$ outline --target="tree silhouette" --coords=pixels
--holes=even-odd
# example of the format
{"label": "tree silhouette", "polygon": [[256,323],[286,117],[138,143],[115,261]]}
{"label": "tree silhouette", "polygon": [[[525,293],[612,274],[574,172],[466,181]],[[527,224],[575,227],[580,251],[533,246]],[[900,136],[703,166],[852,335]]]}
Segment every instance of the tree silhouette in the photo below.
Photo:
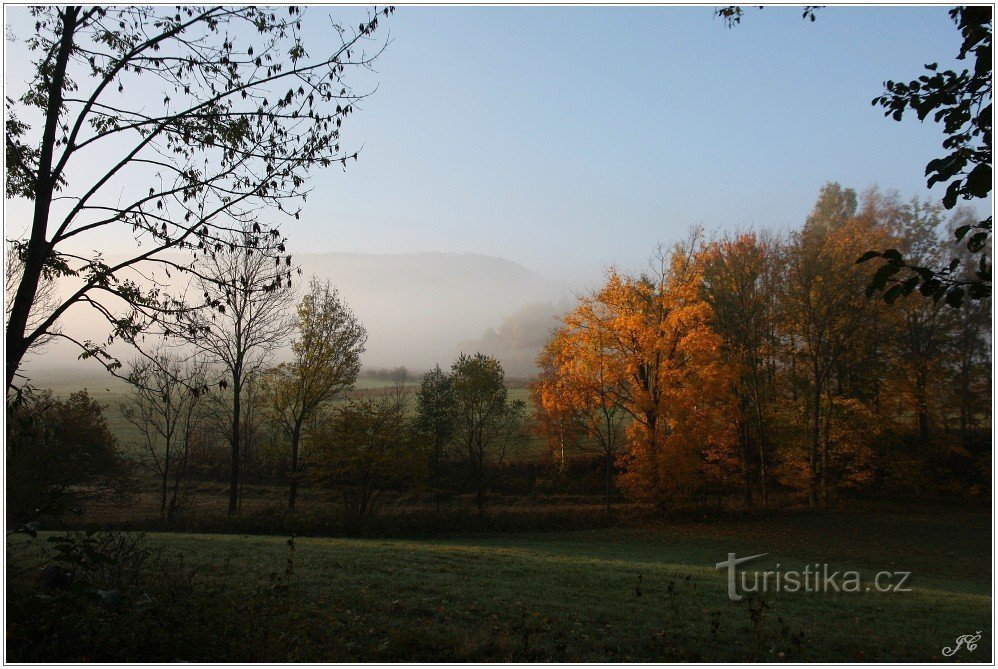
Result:
{"label": "tree silhouette", "polygon": [[[36,31],[22,40],[33,58],[33,75],[23,92],[6,97],[6,197],[27,199],[33,207],[29,229],[13,246],[22,268],[11,301],[6,332],[8,390],[29,347],[47,334],[68,339],[113,371],[121,365],[107,350],[112,340],[135,342],[141,333],[193,306],[167,293],[172,275],[198,271],[172,251],[205,255],[230,242],[228,233],[252,224],[264,235],[277,229],[258,221],[261,209],[298,219],[310,171],[358,156],[340,147],[341,125],[361,97],[346,82],[347,71],[368,66],[384,48],[371,40],[380,20],[393,9],[372,10],[356,29],[332,24],[327,42],[308,51],[302,34],[303,14],[297,7],[107,7],[51,6],[31,8]],[[111,325],[106,342],[82,341],[54,327],[74,304],[92,308]],[[136,238],[137,246],[124,260],[108,261],[98,252],[80,253],[79,248],[95,248],[94,235],[103,231]],[[71,285],[64,296],[36,322],[34,312],[39,286],[54,278]]]}

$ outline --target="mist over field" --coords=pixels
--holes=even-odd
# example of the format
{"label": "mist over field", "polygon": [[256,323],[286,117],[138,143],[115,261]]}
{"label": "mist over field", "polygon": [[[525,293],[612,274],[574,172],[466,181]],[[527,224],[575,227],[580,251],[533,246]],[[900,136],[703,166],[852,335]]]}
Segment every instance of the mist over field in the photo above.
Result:
{"label": "mist over field", "polygon": [[[318,253],[294,255],[293,262],[301,267],[300,289],[311,276],[330,280],[367,329],[369,335],[363,365],[374,368],[404,365],[413,370],[424,370],[438,364],[446,368],[460,351],[473,352],[477,350],[498,356],[511,376],[524,377],[534,373],[533,359],[554,323],[555,315],[565,310],[582,286],[549,279],[520,264],[493,256],[468,253],[414,253],[402,254]],[[95,362],[76,362],[80,351],[69,342],[55,341],[31,359],[25,370],[45,380],[64,374],[67,366],[78,367],[72,373],[92,376],[102,370]],[[106,336],[107,327],[90,308],[71,311],[65,322],[78,338],[98,340]],[[120,344],[112,349],[119,357],[131,358],[130,347]],[[277,359],[283,359],[286,349],[277,353]]]}

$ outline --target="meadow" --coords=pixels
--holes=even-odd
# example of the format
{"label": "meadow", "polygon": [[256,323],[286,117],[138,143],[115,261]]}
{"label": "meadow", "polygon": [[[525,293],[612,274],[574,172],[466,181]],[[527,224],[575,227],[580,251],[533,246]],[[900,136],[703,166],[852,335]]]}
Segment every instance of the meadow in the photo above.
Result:
{"label": "meadow", "polygon": [[[238,515],[226,514],[227,486],[223,480],[191,480],[183,512],[173,519],[160,518],[157,484],[143,475],[128,505],[99,507],[46,525],[36,538],[8,537],[8,658],[31,661],[344,662],[892,662],[989,661],[992,655],[991,514],[978,503],[908,504],[858,496],[825,510],[806,509],[791,500],[765,511],[712,502],[668,512],[618,499],[613,517],[607,519],[598,493],[561,490],[554,469],[521,491],[491,494],[487,513],[479,518],[469,495],[458,495],[438,511],[424,498],[393,492],[376,511],[357,519],[343,512],[339,490],[305,486],[296,513],[286,512],[286,487],[273,482],[243,484]],[[840,574],[854,570],[863,576],[860,591],[744,593],[742,601],[729,600],[727,572],[715,567],[729,556],[763,555],[744,571],[798,571],[817,562]],[[110,427],[127,453],[137,454],[136,434],[119,410],[130,389],[120,380],[66,378],[43,384],[61,396],[85,386],[102,401]],[[43,576],[46,565],[67,565],[53,541],[67,535],[80,576],[68,590],[53,589]],[[542,439],[531,435],[510,458],[514,472],[552,469]],[[386,393],[389,382],[363,378],[342,402]],[[880,572],[909,573],[900,592],[881,592],[871,587]],[[108,544],[95,552],[85,535],[65,532],[100,526]],[[963,635],[980,633],[976,648],[944,654]],[[525,383],[510,382],[509,396],[530,403]]]}
{"label": "meadow", "polygon": [[[234,535],[150,534],[145,539],[169,564],[180,560],[199,573],[198,592],[211,593],[212,603],[196,606],[197,613],[179,617],[170,629],[170,610],[94,607],[84,627],[100,626],[100,636],[79,629],[80,642],[65,639],[61,657],[106,661],[141,658],[146,661],[235,661],[265,658],[276,661],[773,661],[989,661],[992,650],[990,635],[990,514],[980,511],[879,509],[867,508],[848,513],[806,512],[565,532],[481,534],[422,540],[294,537]],[[910,592],[810,593],[773,592],[732,603],[726,595],[726,574],[714,567],[729,554],[769,553],[751,569],[796,568],[815,561],[862,573],[865,582],[880,570],[911,570]],[[13,565],[35,564],[46,542],[17,537],[7,543]],[[947,657],[941,653],[959,636],[986,630],[976,648]],[[34,587],[29,576],[8,582],[15,594]],[[184,590],[171,595],[181,603],[199,595]]]}

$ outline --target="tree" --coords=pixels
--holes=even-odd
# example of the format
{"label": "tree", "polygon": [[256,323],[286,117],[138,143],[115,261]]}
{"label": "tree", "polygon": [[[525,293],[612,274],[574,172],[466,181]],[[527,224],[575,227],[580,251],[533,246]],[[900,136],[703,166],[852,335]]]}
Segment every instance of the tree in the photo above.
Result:
{"label": "tree", "polygon": [[[43,274],[39,282],[27,322],[26,327],[30,329],[37,328],[58,305],[59,296],[52,276]],[[5,294],[9,296],[14,295],[23,273],[23,266],[16,258],[15,247],[13,243],[8,242],[5,257]],[[52,334],[38,336],[25,351],[25,355],[34,352],[40,352],[52,339],[57,330],[53,325]],[[12,304],[12,300],[8,299],[5,302],[5,322],[10,320]]]}
{"label": "tree", "polygon": [[[932,397],[939,394],[932,391],[932,385],[944,379],[943,356],[949,334],[952,315],[942,302],[920,293],[913,294],[894,303],[901,317],[898,336],[894,338],[892,369],[898,375],[902,392],[911,401],[907,403],[912,412],[919,441],[925,445],[929,440]],[[937,233],[943,219],[942,207],[914,199],[904,209],[904,214],[897,231],[898,247],[905,256],[921,265],[934,265],[941,261],[946,251]]]}
{"label": "tree", "polygon": [[771,250],[753,234],[743,234],[734,239],[727,237],[711,245],[703,252],[703,298],[711,305],[714,316],[713,327],[724,339],[723,352],[737,371],[734,388],[739,408],[737,427],[747,505],[753,505],[753,481],[758,480],[764,506],[768,506],[767,468],[769,459],[766,415],[771,399],[769,377],[765,366],[767,351],[772,349],[772,332],[775,310],[766,282],[766,266],[774,260]]}
{"label": "tree", "polygon": [[301,464],[300,453],[303,427],[319,408],[353,385],[360,370],[360,359],[367,337],[366,331],[329,282],[321,282],[313,277],[307,293],[297,307],[291,362],[280,365],[269,374],[267,391],[269,410],[281,426],[290,446],[289,488],[288,505],[290,511],[295,509]]}
{"label": "tree", "polygon": [[434,496],[435,508],[439,511],[441,503],[441,495],[444,490],[444,466],[456,427],[457,409],[452,378],[437,365],[424,375],[416,399],[416,411],[415,426],[428,438],[429,448],[429,484]]}
{"label": "tree", "polygon": [[[925,170],[929,189],[939,182],[948,184],[942,202],[945,209],[952,209],[961,200],[986,199],[992,191],[992,94],[993,78],[992,53],[992,8],[988,6],[954,7],[949,13],[964,38],[956,59],[964,60],[971,55],[974,60],[973,71],[966,69],[959,73],[949,70],[939,71],[937,63],[925,64],[926,74],[908,83],[885,81],[886,92],[872,100],[872,105],[884,107],[885,115],[899,122],[910,109],[922,122],[931,115],[934,121],[943,124],[945,155],[929,162]],[[917,290],[955,307],[961,306],[966,295],[975,300],[990,296],[992,271],[990,253],[992,216],[957,227],[954,234],[957,245],[966,238],[967,258],[957,254],[946,264],[926,265],[894,248],[879,252],[871,250],[858,258],[859,264],[877,257],[885,260],[870,282],[868,295],[881,291],[888,302]],[[962,263],[970,266],[970,271],[957,271]]]}
{"label": "tree", "polygon": [[476,506],[479,516],[484,513],[488,491],[494,481],[496,470],[503,460],[511,442],[518,437],[522,424],[524,405],[522,401],[509,401],[502,366],[496,359],[480,353],[472,355],[461,354],[452,367],[452,387],[456,405],[457,423],[456,440],[464,456],[470,484],[475,495]]}
{"label": "tree", "polygon": [[50,391],[36,392],[28,390],[8,406],[6,451],[8,520],[16,526],[44,515],[58,515],[65,511],[82,512],[85,506],[120,501],[129,491],[129,468],[115,436],[109,428],[101,404],[84,390],[72,394],[65,400],[54,396]]}
{"label": "tree", "polygon": [[204,444],[206,411],[207,371],[203,362],[197,359],[183,360],[177,355],[160,349],[146,358],[139,358],[132,363],[128,378],[133,383],[132,395],[121,407],[122,414],[136,429],[145,448],[144,466],[160,480],[160,514],[166,518],[172,517],[177,507],[180,488],[198,451]]}
{"label": "tree", "polygon": [[863,300],[863,278],[852,261],[860,248],[874,239],[887,240],[886,229],[876,217],[856,215],[855,193],[836,184],[826,184],[821,191],[817,202],[803,229],[792,233],[786,250],[785,279],[780,297],[788,340],[788,355],[802,362],[808,419],[806,464],[809,502],[813,505],[829,501],[833,396],[833,381],[841,388],[845,385],[847,363],[856,361],[864,341],[876,342],[880,338],[873,333],[881,316],[875,306]]}
{"label": "tree", "polygon": [[418,468],[415,464],[416,451],[413,447],[413,431],[406,417],[405,393],[397,386],[392,393],[376,398],[351,401],[347,406],[334,410],[328,419],[318,421],[318,427],[310,438],[315,454],[315,467],[311,470],[310,479],[321,485],[331,485],[341,489],[345,508],[357,518],[372,511],[383,493],[394,486],[401,487],[410,483]]}
{"label": "tree", "polygon": [[[950,382],[948,406],[957,406],[959,432],[965,441],[969,438],[971,428],[977,424],[979,415],[986,419],[991,415],[992,347],[990,333],[992,329],[991,297],[966,302],[962,308],[951,314],[953,321],[947,337],[945,360],[950,370]],[[958,209],[948,223],[947,228],[950,233],[972,222],[971,212]],[[973,251],[968,249],[969,241],[965,238],[957,247],[956,251],[965,261],[973,256]],[[956,271],[967,279],[972,278],[974,271],[970,262],[963,262]]]}
{"label": "tree", "polygon": [[545,345],[538,359],[538,366],[544,371],[532,385],[532,395],[546,433],[557,438],[561,448],[561,460],[565,459],[564,448],[567,443],[579,451],[599,453],[602,457],[604,472],[604,499],[607,516],[612,516],[612,497],[615,460],[625,443],[626,412],[619,399],[620,369],[603,339],[605,333],[599,328],[590,329],[571,312],[565,318],[565,325],[556,331]]}
{"label": "tree", "polygon": [[710,475],[724,473],[730,465],[733,367],[720,355],[721,337],[711,328],[712,307],[701,297],[702,265],[702,232],[696,228],[689,238],[671,248],[659,246],[652,259],[649,272],[635,278],[610,269],[605,284],[591,295],[581,298],[577,307],[564,317],[564,327],[555,332],[538,361],[547,374],[535,383],[547,424],[560,431],[559,439],[584,437],[595,442],[607,461],[622,446],[617,433],[626,425],[626,453],[618,459],[624,470],[617,481],[632,498],[657,503],[673,503],[692,496]]}
{"label": "tree", "polygon": [[285,341],[291,328],[286,311],[288,303],[293,297],[291,285],[285,280],[280,258],[275,257],[272,237],[244,229],[230,245],[203,257],[195,285],[205,295],[210,308],[184,312],[181,330],[195,348],[204,354],[209,363],[222,367],[224,377],[219,383],[220,389],[228,391],[228,433],[231,453],[229,514],[238,511],[238,502],[243,391],[249,378],[263,369],[273,351]]}
{"label": "tree", "polygon": [[615,358],[618,400],[633,420],[628,425],[629,446],[620,483],[632,497],[661,504],[674,503],[693,494],[695,481],[702,481],[706,459],[726,462],[731,440],[729,413],[731,368],[720,356],[721,339],[711,326],[711,306],[700,296],[702,232],[696,228],[687,239],[671,248],[659,246],[650,262],[650,272],[636,278],[611,273],[606,284],[591,298],[584,300],[577,318],[565,321],[574,327],[603,331],[599,339]]}
{"label": "tree", "polygon": [[[121,365],[108,351],[109,342],[118,339],[134,343],[139,335],[191,306],[164,290],[172,274],[193,272],[190,262],[166,252],[202,253],[232,241],[227,233],[256,222],[262,208],[298,218],[310,171],[358,156],[340,146],[341,125],[361,97],[346,82],[348,70],[370,65],[382,49],[364,50],[388,10],[372,10],[355,30],[335,25],[327,45],[306,47],[301,31],[303,14],[297,7],[270,9],[264,7],[44,6],[30,9],[36,21],[34,33],[22,39],[35,71],[23,92],[6,97],[6,197],[27,199],[32,208],[30,231],[13,244],[22,267],[6,323],[7,389],[11,387],[26,351],[44,335],[66,338],[113,370]],[[108,341],[82,341],[55,327],[74,304],[92,308],[111,326]],[[99,247],[94,235],[108,232],[135,237],[141,246],[122,260],[106,261],[99,252],[84,255],[75,249]],[[54,276],[72,285],[40,322],[30,323],[40,284]]]}

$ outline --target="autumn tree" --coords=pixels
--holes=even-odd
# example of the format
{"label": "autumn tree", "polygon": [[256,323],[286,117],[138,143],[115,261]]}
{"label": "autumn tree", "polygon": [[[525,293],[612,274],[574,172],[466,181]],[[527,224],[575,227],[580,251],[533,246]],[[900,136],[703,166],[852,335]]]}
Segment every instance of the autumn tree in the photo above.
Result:
{"label": "autumn tree", "polygon": [[757,480],[764,507],[768,505],[768,472],[770,440],[768,433],[767,417],[773,397],[771,379],[766,363],[773,350],[773,329],[776,316],[771,293],[767,284],[767,266],[774,262],[774,253],[752,232],[731,237],[727,236],[709,245],[702,254],[704,298],[712,307],[714,328],[723,340],[722,351],[736,372],[733,389],[737,398],[738,410],[736,425],[747,506],[753,505],[753,489]]}
{"label": "autumn tree", "polygon": [[836,184],[827,184],[822,190],[812,213],[801,230],[791,233],[786,252],[785,276],[780,297],[790,356],[802,362],[808,421],[806,444],[807,497],[812,505],[828,501],[830,495],[832,443],[832,413],[835,406],[834,391],[848,382],[845,363],[851,356],[853,363],[862,352],[861,341],[878,341],[878,336],[869,334],[878,326],[879,313],[873,304],[864,304],[864,278],[851,258],[873,239],[888,240],[886,227],[873,217],[858,217],[855,193]]}
{"label": "autumn tree", "polygon": [[[605,284],[591,295],[581,298],[578,306],[565,317],[565,329],[555,334],[546,355],[558,360],[547,364],[570,373],[554,374],[555,383],[550,386],[548,407],[604,424],[602,430],[590,423],[588,434],[609,436],[626,421],[627,452],[620,460],[625,470],[618,481],[633,498],[660,503],[675,503],[694,494],[697,483],[703,484],[712,475],[723,476],[730,466],[732,442],[731,415],[731,366],[720,356],[721,338],[711,327],[712,313],[710,305],[700,297],[702,233],[697,229],[686,241],[672,248],[658,247],[647,272],[634,278],[611,269]],[[618,423],[617,409],[626,414],[626,420]],[[578,374],[578,379],[570,382],[571,374]]]}
{"label": "autumn tree", "polygon": [[209,308],[185,312],[178,330],[212,364],[221,369],[220,388],[228,392],[218,395],[227,399],[228,435],[231,456],[229,514],[238,510],[243,417],[243,395],[249,379],[263,370],[271,355],[287,338],[292,328],[286,309],[294,294],[272,236],[245,229],[234,236],[233,244],[203,256],[196,277],[196,288],[204,294]]}
{"label": "autumn tree", "polygon": [[[297,7],[218,6],[198,7],[53,5],[33,7],[34,31],[12,38],[32,65],[31,77],[20,91],[8,88],[6,100],[6,197],[25,200],[31,209],[29,230],[14,242],[15,257],[22,267],[10,298],[6,327],[6,383],[10,390],[27,349],[46,335],[67,339],[113,370],[120,365],[107,348],[112,340],[136,342],[142,333],[173,319],[180,310],[202,306],[200,301],[185,302],[168,290],[172,277],[192,271],[189,256],[235,241],[228,234],[254,222],[269,231],[284,217],[298,217],[312,171],[358,156],[341,145],[341,126],[363,94],[354,93],[347,80],[350,71],[368,66],[382,49],[372,38],[388,10],[370,10],[356,28],[333,26],[325,43],[307,46],[302,30],[305,17]],[[63,325],[69,308],[90,308],[109,323],[109,339],[83,342]],[[68,285],[53,308],[36,320],[39,287],[55,278]],[[139,242],[123,259],[109,260],[95,250],[109,234]],[[273,211],[273,227],[259,222],[262,209]]]}
{"label": "autumn tree", "polygon": [[160,486],[160,514],[166,518],[172,517],[177,509],[181,484],[185,481],[191,464],[204,443],[206,432],[206,416],[207,370],[200,359],[182,358],[180,354],[161,348],[146,358],[138,358],[131,365],[128,376],[133,386],[130,397],[120,406],[122,414],[140,436],[144,452],[141,461],[144,467],[158,478]]}
{"label": "autumn tree", "polygon": [[452,367],[451,380],[456,409],[456,430],[454,438],[464,460],[470,487],[474,493],[478,515],[484,514],[488,491],[494,481],[497,469],[502,463],[510,446],[520,435],[525,406],[521,400],[509,400],[502,367],[498,360],[480,353],[472,355],[461,354]]}
{"label": "autumn tree", "polygon": [[280,365],[267,375],[268,410],[282,428],[290,448],[288,508],[293,511],[295,507],[301,468],[301,448],[303,427],[319,408],[353,385],[360,370],[360,359],[367,337],[366,330],[328,281],[322,282],[313,278],[307,292],[298,306],[291,345],[292,361]]}
{"label": "autumn tree", "polygon": [[575,411],[564,388],[565,375],[562,369],[560,355],[564,335],[561,328],[553,332],[538,354],[535,363],[538,371],[528,385],[533,410],[532,430],[545,440],[552,460],[558,463],[559,468],[565,470],[569,449],[585,437],[574,415]]}
{"label": "autumn tree", "polygon": [[612,515],[612,499],[615,462],[624,445],[627,414],[619,399],[620,368],[612,352],[604,343],[605,332],[600,328],[591,329],[571,311],[564,319],[564,326],[556,331],[545,345],[538,359],[539,368],[548,372],[539,376],[532,386],[532,395],[545,432],[556,437],[562,449],[561,457],[564,461],[566,444],[574,450],[597,453],[602,457],[604,473],[604,499],[607,516]]}

